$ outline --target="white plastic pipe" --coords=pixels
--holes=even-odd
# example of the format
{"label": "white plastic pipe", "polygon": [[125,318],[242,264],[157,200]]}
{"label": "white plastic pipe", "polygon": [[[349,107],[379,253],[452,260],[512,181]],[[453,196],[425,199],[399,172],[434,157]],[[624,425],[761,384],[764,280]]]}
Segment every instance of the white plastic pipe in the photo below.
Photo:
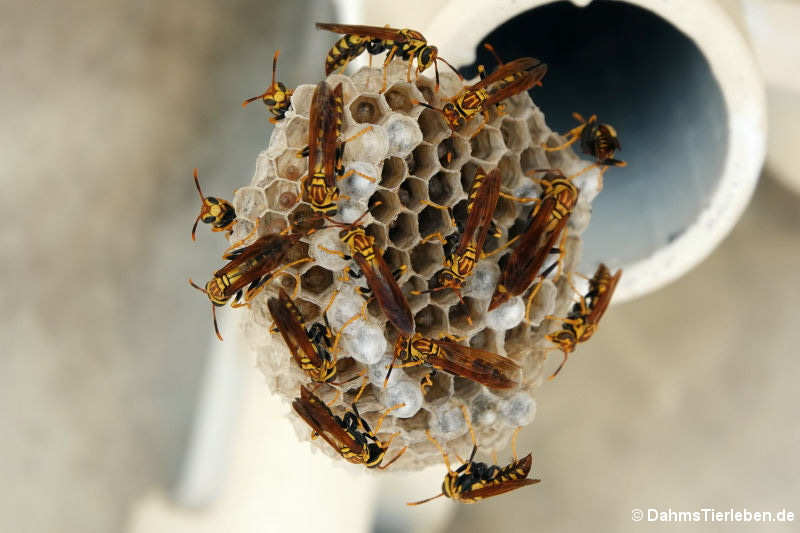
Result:
{"label": "white plastic pipe", "polygon": [[[636,298],[672,282],[704,259],[732,229],[752,195],[764,159],[766,130],[764,89],[755,62],[743,36],[716,2],[704,0],[634,0],[627,2],[594,2],[583,8],[571,3],[544,0],[444,1],[428,25],[419,28],[450,62],[462,67],[475,63],[477,50],[488,40],[506,60],[527,54],[544,60],[550,67],[542,88],[535,89],[533,95],[551,127],[563,132],[575,125],[569,112],[594,113],[617,128],[623,148],[618,157],[628,161],[628,167],[607,172],[604,192],[595,200],[592,224],[584,235],[583,270],[592,271],[600,260],[626,271],[614,297],[617,302]],[[479,56],[480,63],[492,64],[491,58]]]}

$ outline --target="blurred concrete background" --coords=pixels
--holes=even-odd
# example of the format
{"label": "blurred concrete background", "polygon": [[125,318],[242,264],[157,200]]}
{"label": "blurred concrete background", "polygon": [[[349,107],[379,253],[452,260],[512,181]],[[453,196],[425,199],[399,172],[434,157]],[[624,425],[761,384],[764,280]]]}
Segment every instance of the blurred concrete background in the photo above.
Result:
{"label": "blurred concrete background", "polygon": [[[279,77],[289,86],[318,77],[330,37],[312,31],[312,21],[332,19],[332,10],[325,2],[139,2],[27,3],[7,0],[0,5],[2,72],[0,167],[6,198],[0,241],[6,257],[0,367],[0,408],[4,431],[0,446],[0,530],[30,532],[121,531],[136,501],[154,487],[168,490],[174,482],[187,439],[211,333],[208,302],[188,287],[186,277],[206,279],[224,244],[202,228],[196,245],[188,237],[199,202],[191,184],[191,169],[197,165],[205,191],[225,197],[249,180],[268,131],[264,108],[240,109],[241,99],[260,93],[268,82],[272,52],[282,47]],[[475,506],[460,506],[450,531],[539,530],[558,531],[668,529],[672,525],[632,524],[632,507],[693,510],[701,506],[800,511],[797,407],[800,335],[794,314],[800,277],[800,198],[766,176],[740,224],[712,257],[680,281],[644,299],[612,309],[595,339],[577,352],[557,380],[541,388],[537,421],[522,434],[520,448],[533,449],[539,486]],[[418,497],[432,495],[436,486],[422,486]],[[714,524],[700,524],[695,530],[714,531]]]}

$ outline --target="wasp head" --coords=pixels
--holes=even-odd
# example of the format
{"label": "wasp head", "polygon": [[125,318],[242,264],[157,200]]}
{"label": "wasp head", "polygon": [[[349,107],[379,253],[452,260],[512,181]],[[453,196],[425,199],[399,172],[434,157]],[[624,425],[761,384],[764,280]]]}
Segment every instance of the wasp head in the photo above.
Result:
{"label": "wasp head", "polygon": [[452,102],[449,102],[441,109],[445,119],[450,127],[454,130],[459,128],[464,125],[465,121],[463,116],[459,113],[456,107]]}
{"label": "wasp head", "polygon": [[417,59],[417,71],[421,73],[431,66],[436,61],[438,54],[438,49],[434,46],[426,45],[418,52]]}

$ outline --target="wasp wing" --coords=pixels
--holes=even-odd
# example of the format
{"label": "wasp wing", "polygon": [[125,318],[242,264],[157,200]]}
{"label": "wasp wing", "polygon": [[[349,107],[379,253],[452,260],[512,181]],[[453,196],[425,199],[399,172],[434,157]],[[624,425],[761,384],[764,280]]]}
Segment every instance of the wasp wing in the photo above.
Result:
{"label": "wasp wing", "polygon": [[462,492],[460,496],[463,499],[483,499],[498,495],[515,490],[522,487],[534,484],[539,483],[540,479],[531,479],[527,478],[525,479],[511,480],[483,487],[475,490]]}
{"label": "wasp wing", "polygon": [[301,386],[301,396],[293,401],[293,408],[302,419],[333,448],[340,454],[342,448],[347,447],[359,456],[363,451],[363,447],[352,438],[337,421],[330,409],[306,387]]}
{"label": "wasp wing", "polygon": [[613,276],[609,278],[604,292],[597,297],[591,310],[586,317],[586,322],[590,324],[597,324],[605,312],[610,302],[619,280],[622,274],[622,270],[620,268]]}
{"label": "wasp wing", "polygon": [[382,256],[379,248],[374,246],[374,258],[372,262],[367,261],[359,252],[354,255],[354,259],[363,273],[369,286],[381,308],[389,321],[397,328],[401,335],[407,337],[412,335],[414,330],[414,321],[406,298],[399,287],[391,271]]}
{"label": "wasp wing", "polygon": [[362,25],[352,25],[328,23],[316,23],[317,28],[337,33],[344,34],[357,35],[363,37],[400,42],[406,41],[399,29],[385,27]]}
{"label": "wasp wing", "polygon": [[461,377],[470,379],[491,388],[500,389],[510,389],[517,385],[516,379],[521,368],[512,360],[495,353],[469,347],[445,339],[435,340],[429,340],[440,348],[439,356],[430,355],[426,360],[435,368],[440,369]]}
{"label": "wasp wing", "polygon": [[496,80],[498,87],[488,89],[489,95],[483,105],[485,108],[498,103],[510,97],[527,91],[534,87],[543,77],[547,70],[547,65],[540,65],[532,71],[529,71],[506,84]]}
{"label": "wasp wing", "polygon": [[541,63],[538,59],[530,57],[523,57],[499,66],[496,70],[478,82],[467,89],[468,90],[476,91],[482,89],[489,88],[494,84],[503,81],[506,77],[513,76],[520,77],[527,71],[534,69],[543,69],[544,70],[538,78],[541,79],[546,71],[546,64]]}
{"label": "wasp wing", "polygon": [[302,325],[300,313],[294,303],[285,291],[281,288],[279,292],[279,298],[269,298],[268,303],[269,311],[274,321],[296,362],[300,367],[302,358],[301,353],[306,356],[313,366],[318,368],[322,366],[323,362],[309,338],[306,330]]}
{"label": "wasp wing", "polygon": [[495,169],[480,180],[479,177],[485,172],[479,167],[469,193],[469,211],[463,233],[460,238],[459,244],[455,251],[455,255],[463,255],[477,232],[477,237],[474,241],[478,255],[482,251],[496,207],[499,198],[501,175],[499,169]]}

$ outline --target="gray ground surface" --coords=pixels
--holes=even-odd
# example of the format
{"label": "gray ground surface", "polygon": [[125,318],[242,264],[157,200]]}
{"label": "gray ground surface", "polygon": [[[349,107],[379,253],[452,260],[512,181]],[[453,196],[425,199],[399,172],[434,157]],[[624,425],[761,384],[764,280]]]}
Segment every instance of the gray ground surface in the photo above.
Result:
{"label": "gray ground surface", "polygon": [[[0,328],[4,346],[0,364],[0,416],[4,429],[0,445],[0,530],[34,532],[116,531],[122,526],[132,500],[150,486],[170,486],[182,454],[211,330],[208,303],[185,284],[187,275],[203,280],[218,261],[223,242],[203,229],[196,245],[188,237],[198,201],[190,183],[191,169],[198,165],[207,193],[225,196],[251,178],[253,162],[265,141],[263,108],[240,110],[240,99],[257,93],[268,80],[272,51],[283,46],[280,78],[293,85],[320,68],[328,37],[296,32],[288,22],[330,19],[330,11],[295,3],[230,2],[114,3],[92,1],[72,7],[55,2],[34,11],[21,2],[4,2],[0,10],[3,73],[0,139],[0,168],[6,197],[0,243],[6,255]],[[707,262],[673,285],[645,299],[612,309],[595,339],[576,353],[558,379],[541,390],[537,422],[521,439],[520,449],[533,449],[541,485],[482,505],[461,507],[452,531],[507,530],[638,530],[629,520],[632,507],[790,508],[799,501],[796,406],[800,364],[796,358],[799,335],[794,310],[800,277],[800,199],[765,179],[741,223]],[[421,487],[420,498],[429,495],[434,487]]]}

